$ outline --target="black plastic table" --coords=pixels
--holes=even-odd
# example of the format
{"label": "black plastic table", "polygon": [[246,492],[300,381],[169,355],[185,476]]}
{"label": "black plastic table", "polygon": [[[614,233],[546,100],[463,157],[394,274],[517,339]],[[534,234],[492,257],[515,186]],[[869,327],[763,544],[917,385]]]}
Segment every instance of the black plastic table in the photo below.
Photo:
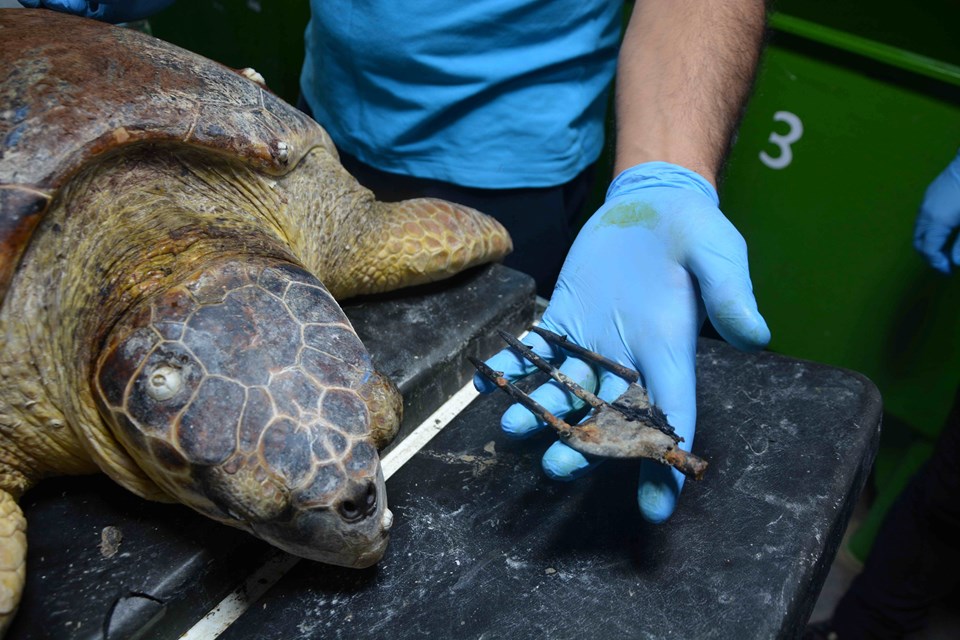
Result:
{"label": "black plastic table", "polygon": [[[674,517],[659,527],[644,523],[636,508],[637,462],[609,461],[572,484],[552,482],[539,470],[539,457],[553,439],[548,433],[523,442],[507,439],[497,425],[510,400],[500,392],[476,399],[387,481],[389,500],[396,517],[390,548],[379,566],[357,572],[300,560],[220,636],[224,640],[367,638],[789,638],[798,636],[814,604],[871,465],[879,434],[881,402],[874,384],[856,373],[767,353],[743,354],[720,342],[702,339],[698,357],[698,431],[693,451],[711,462],[703,482],[688,482]],[[27,594],[9,638],[177,638],[276,552],[244,534],[210,522],[181,507],[156,505],[137,499],[100,477],[46,482],[25,497],[31,547]],[[382,369],[399,381],[407,407],[405,434],[470,377],[465,355],[485,355],[501,348],[495,327],[518,332],[532,317],[533,290],[529,280],[500,266],[471,273],[441,287],[355,303],[348,312]],[[123,535],[119,547],[100,546],[101,533],[112,526]]]}

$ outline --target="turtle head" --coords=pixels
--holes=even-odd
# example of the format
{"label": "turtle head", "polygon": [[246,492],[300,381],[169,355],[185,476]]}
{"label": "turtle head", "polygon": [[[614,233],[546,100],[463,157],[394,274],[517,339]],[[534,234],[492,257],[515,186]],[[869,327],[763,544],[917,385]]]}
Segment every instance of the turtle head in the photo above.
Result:
{"label": "turtle head", "polygon": [[220,261],[128,312],[110,331],[95,364],[93,384],[100,411],[117,440],[146,474],[173,498],[214,519],[246,530],[274,545],[299,556],[343,566],[366,567],[378,561],[386,549],[391,517],[373,434],[396,433],[401,405],[395,386],[374,370],[371,359],[339,306],[316,278],[290,263],[246,258]]}

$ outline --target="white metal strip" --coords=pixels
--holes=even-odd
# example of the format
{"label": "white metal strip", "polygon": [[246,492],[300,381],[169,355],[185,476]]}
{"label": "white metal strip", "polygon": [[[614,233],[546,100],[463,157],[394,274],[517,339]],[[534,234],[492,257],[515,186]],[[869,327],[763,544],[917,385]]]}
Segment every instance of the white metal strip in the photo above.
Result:
{"label": "white metal strip", "polygon": [[421,449],[479,395],[471,381],[452,396],[382,459],[381,464],[385,480],[389,478]]}
{"label": "white metal strip", "polygon": [[226,630],[250,605],[256,601],[300,560],[300,558],[277,549],[264,564],[247,577],[245,581],[219,603],[193,626],[181,636],[179,640],[211,640],[216,638]]}

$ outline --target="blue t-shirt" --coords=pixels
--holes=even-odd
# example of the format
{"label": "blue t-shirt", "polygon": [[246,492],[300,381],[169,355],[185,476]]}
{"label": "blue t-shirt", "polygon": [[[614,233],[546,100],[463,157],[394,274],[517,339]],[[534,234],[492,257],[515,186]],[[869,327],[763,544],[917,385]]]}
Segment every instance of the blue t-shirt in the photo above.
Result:
{"label": "blue t-shirt", "polygon": [[324,125],[340,149],[383,171],[441,180],[469,187],[498,188],[555,186],[571,179],[597,158],[603,146],[603,129],[608,89],[614,72],[621,25],[620,0],[311,0],[312,17],[306,31],[306,57],[301,77],[301,89],[318,122]]}

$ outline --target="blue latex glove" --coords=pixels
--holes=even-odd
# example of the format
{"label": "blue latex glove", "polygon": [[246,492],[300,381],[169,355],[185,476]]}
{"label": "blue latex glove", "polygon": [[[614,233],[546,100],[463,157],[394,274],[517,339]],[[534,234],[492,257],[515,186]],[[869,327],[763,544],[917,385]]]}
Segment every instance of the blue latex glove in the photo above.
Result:
{"label": "blue latex glove", "polygon": [[172,4],[175,0],[111,0],[97,2],[89,0],[19,0],[20,4],[29,8],[45,8],[113,23],[124,22],[141,19],[156,13]]}
{"label": "blue latex glove", "polygon": [[960,152],[937,178],[930,184],[925,193],[915,225],[914,234],[914,246],[924,257],[931,267],[948,275],[960,264],[960,238],[952,237],[960,226]]}
{"label": "blue latex glove", "polygon": [[[753,296],[744,239],[718,209],[718,195],[711,184],[694,172],[667,162],[650,162],[623,171],[610,185],[605,203],[586,223],[568,254],[549,305],[542,319],[542,327],[568,337],[575,343],[638,370],[653,402],[665,412],[669,422],[684,440],[681,446],[688,451],[692,445],[696,419],[695,360],[697,336],[707,314],[723,338],[741,349],[762,349],[771,337]],[[685,476],[652,460],[642,461],[638,500],[643,517],[657,524],[672,515]],[[561,371],[609,402],[618,397],[628,388],[625,380],[554,349],[533,332],[523,340],[540,355],[560,366]],[[574,479],[595,463],[558,441],[543,455],[544,472],[556,479]],[[551,381],[532,392],[532,397],[554,414],[562,417],[583,403]],[[505,412],[500,423],[507,434],[521,438],[544,427],[526,408],[516,404]],[[507,348],[486,362],[513,381],[536,369]],[[474,380],[478,389],[485,392],[496,387],[478,375]]]}

